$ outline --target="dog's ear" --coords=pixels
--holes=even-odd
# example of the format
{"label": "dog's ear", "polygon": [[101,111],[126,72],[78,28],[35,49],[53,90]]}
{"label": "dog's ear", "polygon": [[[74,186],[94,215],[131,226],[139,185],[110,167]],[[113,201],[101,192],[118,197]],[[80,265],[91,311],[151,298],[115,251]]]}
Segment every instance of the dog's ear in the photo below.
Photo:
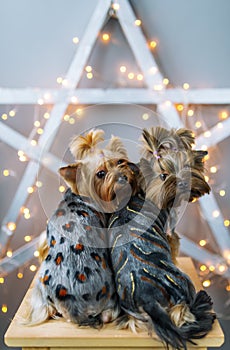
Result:
{"label": "dog's ear", "polygon": [[120,138],[112,135],[112,136],[107,146],[106,145],[106,149],[110,151],[115,154],[119,154],[121,157],[128,158],[128,155],[124,145],[123,144]]}
{"label": "dog's ear", "polygon": [[208,156],[208,152],[207,151],[199,150],[194,150],[192,151],[194,163],[196,168],[202,171],[204,170],[204,163],[205,159],[204,159],[207,154]]}
{"label": "dog's ear", "polygon": [[96,129],[90,131],[84,135],[79,135],[74,137],[70,143],[69,147],[72,154],[77,161],[86,157],[91,153],[93,152],[97,145],[99,143],[104,141],[104,131],[100,129]]}
{"label": "dog's ear", "polygon": [[69,164],[69,165],[65,167],[61,167],[59,170],[59,173],[64,180],[71,189],[72,191],[73,192],[77,194],[78,192],[77,188],[77,184],[80,173],[80,168],[81,164],[80,162],[78,163]]}
{"label": "dog's ear", "polygon": [[180,139],[182,143],[182,144],[186,150],[191,149],[193,144],[195,144],[195,137],[193,131],[188,129],[182,128],[181,128],[176,131],[176,134]]}
{"label": "dog's ear", "polygon": [[159,141],[156,134],[157,132],[156,128],[151,128],[151,129],[150,133],[147,129],[144,128],[142,132],[142,140],[144,147],[144,152],[147,157],[149,153],[152,155],[158,151]]}

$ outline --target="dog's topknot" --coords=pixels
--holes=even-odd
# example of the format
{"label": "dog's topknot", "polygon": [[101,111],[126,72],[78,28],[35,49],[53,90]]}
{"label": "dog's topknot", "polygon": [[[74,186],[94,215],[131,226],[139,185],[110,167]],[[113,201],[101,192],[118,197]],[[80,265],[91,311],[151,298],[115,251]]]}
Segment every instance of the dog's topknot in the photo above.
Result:
{"label": "dog's topknot", "polygon": [[103,142],[104,140],[104,131],[100,129],[96,129],[95,131],[94,129],[83,135],[78,135],[74,137],[70,143],[69,147],[72,154],[75,159],[78,160],[82,159],[86,157],[91,153],[93,152],[98,143]]}
{"label": "dog's topknot", "polygon": [[176,133],[179,137],[185,149],[190,150],[188,149],[192,149],[192,145],[195,144],[195,136],[192,130],[187,129],[183,128],[181,128],[177,130],[176,129]]}
{"label": "dog's topknot", "polygon": [[160,155],[163,151],[177,151],[185,149],[186,150],[192,150],[192,147],[195,142],[195,137],[192,131],[188,129],[182,128],[177,130],[173,128],[169,129],[169,130],[159,126],[148,129],[143,129],[142,135],[143,149],[144,155],[148,158],[152,156],[152,154],[156,155]]}

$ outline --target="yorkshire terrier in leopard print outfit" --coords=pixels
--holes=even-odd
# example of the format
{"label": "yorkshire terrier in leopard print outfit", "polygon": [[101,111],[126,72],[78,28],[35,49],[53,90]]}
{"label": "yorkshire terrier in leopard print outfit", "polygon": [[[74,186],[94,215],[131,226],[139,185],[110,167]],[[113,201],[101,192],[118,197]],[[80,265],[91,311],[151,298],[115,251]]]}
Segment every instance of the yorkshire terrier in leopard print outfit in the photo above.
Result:
{"label": "yorkshire terrier in leopard print outfit", "polygon": [[106,323],[115,319],[119,312],[118,302],[112,272],[110,268],[110,261],[106,231],[106,213],[116,211],[124,200],[128,200],[130,196],[136,193],[137,185],[137,167],[128,161],[127,154],[120,140],[116,137],[112,137],[107,147],[102,150],[97,147],[98,143],[103,140],[103,130],[94,130],[83,136],[75,137],[70,146],[71,152],[78,161],[66,167],[59,169],[59,173],[70,187],[65,194],[63,199],[47,225],[47,239],[48,253],[40,268],[32,293],[30,307],[25,323],[29,325],[41,323],[52,317],[60,316],[81,326],[99,327]]}

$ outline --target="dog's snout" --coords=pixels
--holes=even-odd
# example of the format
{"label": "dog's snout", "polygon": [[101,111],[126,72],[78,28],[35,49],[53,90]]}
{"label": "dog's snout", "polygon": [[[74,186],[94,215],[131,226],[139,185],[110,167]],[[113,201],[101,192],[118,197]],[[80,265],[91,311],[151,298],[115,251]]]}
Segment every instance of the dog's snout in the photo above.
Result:
{"label": "dog's snout", "polygon": [[187,181],[183,180],[180,180],[178,183],[178,187],[180,190],[184,190],[188,188],[189,185]]}
{"label": "dog's snout", "polygon": [[127,183],[128,179],[126,175],[119,175],[117,181],[119,184],[123,184]]}

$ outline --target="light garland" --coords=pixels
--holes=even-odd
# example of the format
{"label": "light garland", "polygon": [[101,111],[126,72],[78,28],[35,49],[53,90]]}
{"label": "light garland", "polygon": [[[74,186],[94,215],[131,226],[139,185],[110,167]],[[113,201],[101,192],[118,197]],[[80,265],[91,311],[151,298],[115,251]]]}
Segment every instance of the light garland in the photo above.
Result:
{"label": "light garland", "polygon": [[[200,265],[200,271],[205,276],[209,273],[217,272],[219,274],[224,274],[229,266],[223,263],[218,265],[212,264]],[[127,86],[131,80],[141,82],[144,80],[144,76],[140,73],[135,73],[129,70],[124,64],[119,67],[120,74],[127,79]],[[181,113],[186,112],[187,117],[195,117],[195,110],[189,107],[187,108],[185,104],[179,103],[176,107],[177,111]],[[90,80],[94,79],[97,75],[91,66],[87,65],[85,69],[86,78]],[[169,78],[164,78],[161,84],[154,85],[152,90],[159,92],[163,90],[165,86],[169,85]],[[51,93],[46,93],[43,97],[37,100],[37,104],[41,106],[48,100],[55,100]],[[37,135],[42,135],[44,130],[41,120],[35,120],[34,125]],[[16,114],[16,110],[15,108],[0,116],[3,121],[7,121],[9,117],[13,118]],[[106,44],[111,41],[111,33],[105,32],[100,36],[103,43]],[[63,122],[68,122],[71,126],[76,122],[75,118],[67,114],[63,116]],[[221,110],[218,115],[218,120],[226,120],[229,116],[229,112],[226,110]],[[68,80],[62,77],[57,77],[57,83],[64,87],[68,87]],[[37,181],[34,187],[28,187],[27,192],[31,194],[38,188],[42,187],[42,183]],[[23,208],[21,212],[25,219],[29,219],[31,215],[29,208]],[[23,162],[29,160],[23,151],[19,150],[18,152],[19,160]],[[204,288],[210,287],[212,283],[211,277],[209,278],[205,278],[202,283]],[[13,233],[16,229],[17,225],[13,222],[9,222],[7,225],[8,230]],[[2,173],[5,178],[13,176],[14,172],[8,169],[4,169]],[[203,120],[196,120],[194,128],[198,130],[204,126]],[[157,40],[153,40],[148,43],[149,48],[153,50],[158,46]],[[210,174],[216,174],[218,170],[217,166],[213,165],[209,167]],[[83,114],[83,109],[78,107],[74,114],[80,118]],[[114,11],[119,11],[120,5],[114,1],[111,6]],[[205,238],[199,241],[199,246],[202,247],[206,246],[208,242]],[[158,72],[158,67],[152,67],[148,74],[153,75]],[[214,210],[211,215],[214,219],[219,217],[220,213],[218,210]],[[220,197],[224,197],[227,194],[225,188],[218,191]],[[7,304],[3,303],[1,311],[7,314],[8,310]],[[46,122],[50,117],[50,113],[48,111],[43,114],[43,118]],[[204,138],[211,138],[212,134],[210,131],[204,131]],[[26,243],[32,241],[32,236],[28,235],[23,237]],[[28,269],[32,272],[34,272],[38,269],[36,265],[30,265]],[[189,83],[184,83],[182,86],[183,90],[188,91],[190,87]],[[141,117],[146,122],[149,118],[149,113],[143,113]],[[13,256],[13,251],[9,248],[6,254],[9,259]],[[225,219],[223,223],[225,227],[230,227],[230,219]],[[78,99],[77,96],[71,96],[71,103],[78,103]],[[73,44],[78,44],[80,40],[77,36],[72,39]],[[66,190],[65,186],[59,186],[58,190],[61,194]],[[25,275],[21,272],[17,272],[17,279],[22,279]],[[37,146],[37,140],[31,138],[31,146]],[[222,122],[217,122],[217,128],[220,129],[224,128]],[[141,20],[136,19],[134,23],[137,26],[141,26]],[[1,276],[0,279],[0,284],[5,284],[5,278]],[[169,100],[164,102],[166,106],[171,106],[172,102]],[[230,284],[229,281],[225,288],[230,293]],[[203,144],[200,149],[206,150],[208,149],[207,145]],[[35,251],[34,256],[39,258],[39,252]],[[229,264],[230,257],[226,255],[225,259]],[[205,180],[209,181],[209,177],[207,175]]]}

